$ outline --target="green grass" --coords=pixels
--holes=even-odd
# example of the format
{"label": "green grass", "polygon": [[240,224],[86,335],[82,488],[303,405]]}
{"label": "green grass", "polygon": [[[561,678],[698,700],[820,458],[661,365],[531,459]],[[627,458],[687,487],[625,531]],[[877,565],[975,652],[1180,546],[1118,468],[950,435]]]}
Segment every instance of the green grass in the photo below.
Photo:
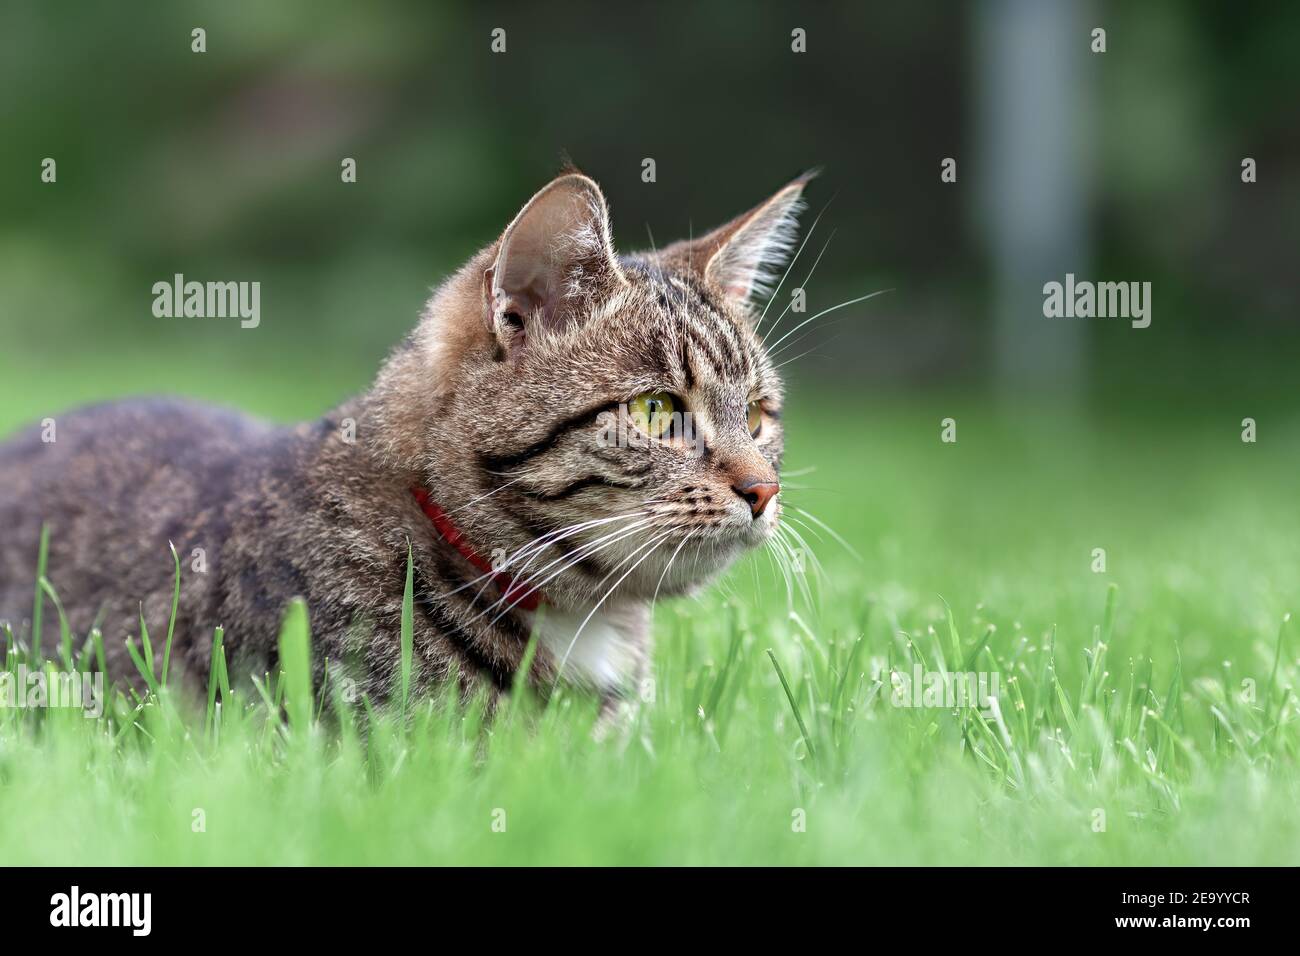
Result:
{"label": "green grass", "polygon": [[[1300,603],[1300,416],[1262,417],[1259,444],[1239,442],[1239,414],[1087,420],[1043,409],[1023,413],[956,398],[905,402],[806,400],[789,409],[790,471],[788,498],[843,535],[856,559],[803,514],[791,512],[825,572],[805,575],[814,599],[787,603],[787,585],[764,555],[748,560],[708,592],[658,608],[654,694],[627,738],[593,742],[594,702],[563,692],[545,707],[523,693],[489,726],[478,709],[419,699],[369,717],[363,736],[339,686],[314,695],[307,680],[310,609],[291,607],[280,638],[285,671],[244,689],[225,685],[223,654],[214,650],[214,685],[204,700],[178,698],[163,667],[142,699],[119,694],[100,722],[66,711],[0,711],[0,859],[8,864],[593,863],[803,863],[1294,864],[1300,857],[1296,626],[1283,621]],[[890,671],[909,672],[917,661],[927,670],[996,671],[1001,679],[997,708],[901,708],[891,704]],[[259,410],[304,414],[302,395],[258,393]],[[75,662],[94,660],[97,642],[70,633],[60,644]],[[56,579],[41,594],[48,648],[58,619]],[[4,428],[47,411],[32,398],[5,409]],[[342,704],[338,723],[319,721],[324,693]],[[958,443],[939,442],[939,419],[958,419]],[[1093,573],[1093,548],[1106,548],[1106,573]],[[9,642],[5,666],[15,668],[25,652]],[[403,687],[411,652],[403,634]]]}

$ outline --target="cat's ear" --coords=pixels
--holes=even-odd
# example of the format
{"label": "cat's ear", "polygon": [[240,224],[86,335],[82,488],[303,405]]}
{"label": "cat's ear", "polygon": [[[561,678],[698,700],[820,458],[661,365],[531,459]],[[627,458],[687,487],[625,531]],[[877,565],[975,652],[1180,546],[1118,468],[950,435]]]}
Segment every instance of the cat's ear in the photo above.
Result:
{"label": "cat's ear", "polygon": [[485,315],[490,328],[507,354],[514,355],[531,338],[561,327],[585,311],[581,306],[626,281],[615,257],[606,202],[597,184],[582,174],[568,173],[552,181],[526,204],[502,234],[493,265],[484,272]]}
{"label": "cat's ear", "polygon": [[805,207],[802,196],[807,183],[817,174],[812,170],[788,184],[761,204],[686,246],[690,268],[720,289],[735,303],[745,307],[754,298],[770,294],[789,258],[797,236],[797,217]]}

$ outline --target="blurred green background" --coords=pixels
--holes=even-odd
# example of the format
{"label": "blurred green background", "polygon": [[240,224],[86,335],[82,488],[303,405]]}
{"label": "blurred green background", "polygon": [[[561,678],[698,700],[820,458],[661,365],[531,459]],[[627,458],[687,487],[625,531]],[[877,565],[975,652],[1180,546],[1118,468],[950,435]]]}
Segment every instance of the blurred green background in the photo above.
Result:
{"label": "blurred green background", "polygon": [[[123,392],[183,391],[285,417],[313,415],[366,384],[384,353],[412,324],[429,288],[489,240],[567,157],[604,184],[624,250],[701,231],[754,204],[798,171],[821,165],[805,222],[827,207],[796,277],[835,232],[808,292],[811,311],[881,288],[895,291],[829,317],[796,351],[814,350],[788,367],[795,397],[909,394],[1061,399],[1073,414],[1202,408],[1230,423],[1292,405],[1300,328],[1300,127],[1296,123],[1300,9],[1288,4],[1008,2],[808,5],[716,2],[653,6],[288,2],[262,5],[171,2],[65,5],[16,0],[0,11],[0,334],[6,425]],[[1153,282],[1153,326],[1137,331],[1120,319],[1044,320],[1041,285],[1069,271],[1083,278]],[[195,280],[260,280],[263,322],[253,331],[223,319],[155,319],[150,286],[179,272]],[[1240,182],[1244,156],[1257,159],[1258,183]],[[1090,52],[1092,27],[1107,29],[1107,52]],[[356,158],[358,182],[340,182],[342,158]],[[943,158],[958,160],[958,182],[940,182]],[[44,157],[57,160],[57,184],[39,181]],[[207,53],[191,53],[192,28],[207,30]],[[506,53],[489,51],[493,28],[506,29]],[[793,28],[807,31],[807,53],[791,52]],[[641,182],[643,158],[656,159],[657,182]]]}

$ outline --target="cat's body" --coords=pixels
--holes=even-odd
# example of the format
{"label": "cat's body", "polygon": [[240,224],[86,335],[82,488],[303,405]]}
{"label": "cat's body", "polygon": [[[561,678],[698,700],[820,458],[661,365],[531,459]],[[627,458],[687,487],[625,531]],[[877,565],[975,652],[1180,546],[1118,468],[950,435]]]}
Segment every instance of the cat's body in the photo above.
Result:
{"label": "cat's body", "polygon": [[[137,634],[141,602],[158,656],[173,597],[172,543],[181,557],[182,583],[171,666],[196,685],[206,683],[214,626],[221,625],[235,670],[259,672],[275,667],[276,638],[287,601],[301,595],[308,603],[317,678],[337,663],[375,700],[389,696],[397,679],[408,542],[415,570],[413,691],[423,693],[456,672],[466,689],[507,690],[522,662],[530,632],[540,635],[531,677],[540,687],[561,676],[613,700],[630,692],[649,664],[651,605],[656,596],[687,592],[770,535],[777,519],[780,386],[755,334],[746,302],[786,247],[803,180],[708,237],[645,256],[615,259],[600,191],[587,178],[570,173],[537,194],[503,235],[438,289],[415,332],[389,358],[371,390],[312,423],[278,428],[232,412],[169,399],[124,401],[55,416],[54,428],[34,426],[0,446],[0,616],[21,627],[31,615],[41,525],[50,526],[47,572],[79,640],[98,623],[113,679],[134,678],[124,639]],[[684,405],[699,436],[694,447],[669,428],[645,441],[661,422],[639,411]],[[45,624],[43,649],[53,656],[58,626]],[[611,423],[642,440],[610,442]]]}
{"label": "cat's body", "polygon": [[[374,462],[364,443],[343,441],[342,419],[362,413],[348,405],[313,423],[281,429],[224,409],[167,399],[143,399],[85,408],[57,419],[56,442],[40,442],[38,427],[9,444],[0,457],[0,477],[8,489],[0,515],[6,527],[0,604],[11,621],[30,616],[41,522],[50,525],[47,577],[56,584],[74,633],[84,635],[97,623],[106,638],[107,667],[115,678],[136,678],[122,637],[139,634],[140,601],[152,636],[165,633],[173,595],[174,569],[169,543],[183,559],[173,664],[180,674],[206,681],[215,625],[223,626],[225,647],[237,670],[261,673],[274,668],[279,624],[290,597],[306,598],[316,646],[317,679],[326,659],[363,664],[347,671],[367,675],[367,692],[382,698],[388,692],[400,657],[398,637],[409,539],[416,571],[416,685],[437,683],[453,660],[470,680],[486,678],[495,690],[506,688],[520,662],[528,631],[514,614],[488,628],[488,617],[465,631],[456,622],[462,605],[467,619],[477,587],[435,603],[434,598],[475,576],[436,533],[409,490],[416,476],[392,472]],[[56,655],[57,626],[43,627],[45,656]]]}

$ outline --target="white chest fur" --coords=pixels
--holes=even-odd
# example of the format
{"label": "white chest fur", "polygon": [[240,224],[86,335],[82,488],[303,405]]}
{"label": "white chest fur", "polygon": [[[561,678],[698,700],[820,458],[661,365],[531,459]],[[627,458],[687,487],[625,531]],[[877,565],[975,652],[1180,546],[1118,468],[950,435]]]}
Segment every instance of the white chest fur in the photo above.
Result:
{"label": "white chest fur", "polygon": [[568,611],[546,606],[536,617],[539,643],[551,656],[555,666],[561,669],[561,677],[568,682],[593,687],[603,693],[630,685],[640,666],[645,652],[644,621],[633,609],[601,608],[592,613],[587,609]]}

